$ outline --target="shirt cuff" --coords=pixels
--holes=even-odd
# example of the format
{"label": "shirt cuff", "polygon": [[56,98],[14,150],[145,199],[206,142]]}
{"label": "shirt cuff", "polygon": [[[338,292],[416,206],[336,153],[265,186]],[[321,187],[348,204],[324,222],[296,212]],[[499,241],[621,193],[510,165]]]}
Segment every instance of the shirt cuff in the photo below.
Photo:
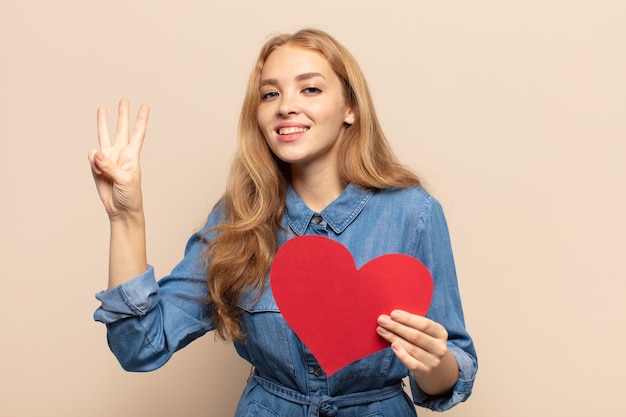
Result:
{"label": "shirt cuff", "polygon": [[146,271],[123,284],[113,288],[96,294],[96,298],[101,302],[101,306],[94,312],[94,320],[107,324],[126,318],[132,317],[143,316],[152,309],[154,305],[158,304],[159,287],[156,281],[153,268],[150,264]]}

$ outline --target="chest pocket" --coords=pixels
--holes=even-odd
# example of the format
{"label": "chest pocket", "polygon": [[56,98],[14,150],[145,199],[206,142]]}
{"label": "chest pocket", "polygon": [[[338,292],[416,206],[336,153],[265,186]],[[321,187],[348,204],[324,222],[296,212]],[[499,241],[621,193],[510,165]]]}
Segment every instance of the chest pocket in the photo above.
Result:
{"label": "chest pocket", "polygon": [[263,375],[272,375],[279,380],[296,374],[295,364],[296,342],[295,336],[285,321],[276,303],[269,287],[263,293],[258,301],[256,301],[256,294],[251,293],[246,295],[239,301],[238,306],[244,310],[241,320],[246,337],[245,342],[239,347],[244,349],[252,365]]}

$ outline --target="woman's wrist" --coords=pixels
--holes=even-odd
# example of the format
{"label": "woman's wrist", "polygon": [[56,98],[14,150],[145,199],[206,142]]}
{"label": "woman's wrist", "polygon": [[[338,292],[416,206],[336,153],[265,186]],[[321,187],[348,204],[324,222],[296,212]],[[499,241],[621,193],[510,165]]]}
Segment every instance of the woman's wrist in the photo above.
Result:
{"label": "woman's wrist", "polygon": [[427,375],[418,375],[414,373],[415,380],[420,389],[426,394],[435,396],[445,394],[451,391],[454,387],[459,377],[459,371],[457,362],[455,357],[449,349],[442,358],[440,366],[436,368],[433,372]]}

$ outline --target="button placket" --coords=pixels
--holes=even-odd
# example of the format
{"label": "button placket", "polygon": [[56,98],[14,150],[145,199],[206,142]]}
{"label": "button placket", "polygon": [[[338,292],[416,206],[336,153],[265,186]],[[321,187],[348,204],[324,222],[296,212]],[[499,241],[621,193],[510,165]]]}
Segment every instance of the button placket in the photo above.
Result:
{"label": "button placket", "polygon": [[321,366],[307,348],[304,347],[305,356],[304,356],[307,369],[307,393],[310,395],[316,393],[320,393],[324,395],[328,395],[329,388],[328,387],[328,380],[326,374]]}
{"label": "button placket", "polygon": [[320,213],[315,213],[311,218],[309,225],[309,227],[312,233],[323,236],[328,236],[328,229],[327,231],[328,224]]}

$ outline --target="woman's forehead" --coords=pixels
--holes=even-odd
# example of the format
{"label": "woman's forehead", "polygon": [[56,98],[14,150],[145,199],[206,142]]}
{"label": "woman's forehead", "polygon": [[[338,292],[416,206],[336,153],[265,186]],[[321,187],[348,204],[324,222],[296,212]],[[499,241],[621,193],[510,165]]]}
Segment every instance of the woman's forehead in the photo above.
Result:
{"label": "woman's forehead", "polygon": [[283,45],[275,49],[269,54],[264,63],[261,72],[261,78],[289,77],[294,78],[302,74],[318,73],[327,77],[329,74],[334,72],[326,58],[319,52],[301,47],[290,45]]}

